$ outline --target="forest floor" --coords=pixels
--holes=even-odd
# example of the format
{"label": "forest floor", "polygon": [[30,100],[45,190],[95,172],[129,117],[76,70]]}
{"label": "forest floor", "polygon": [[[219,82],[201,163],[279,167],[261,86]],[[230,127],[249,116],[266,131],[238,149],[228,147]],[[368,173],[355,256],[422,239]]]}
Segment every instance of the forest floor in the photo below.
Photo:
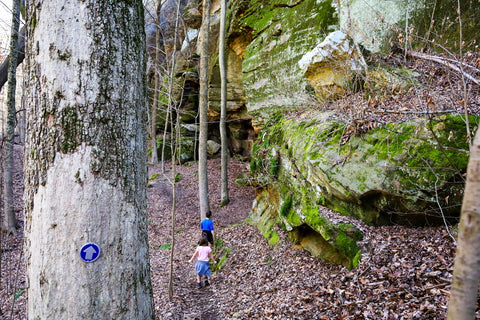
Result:
{"label": "forest floor", "polygon": [[[149,232],[151,267],[156,319],[402,319],[445,319],[451,281],[455,246],[444,227],[411,228],[399,226],[370,227],[358,221],[357,226],[364,234],[362,259],[358,267],[350,271],[343,267],[327,264],[291,244],[285,233],[280,231],[282,241],[273,247],[269,246],[258,230],[246,222],[255,197],[255,188],[236,185],[234,181],[239,173],[247,171],[247,163],[233,159],[229,160],[230,192],[230,204],[220,208],[220,159],[212,159],[208,162],[210,203],[217,235],[221,242],[216,258],[229,251],[227,258],[221,270],[213,273],[210,286],[197,290],[193,263],[188,262],[200,237],[197,180],[197,168],[195,164],[176,166],[182,178],[178,184],[173,262],[173,298],[169,299],[168,288],[172,239],[172,191],[168,179],[162,175],[160,165],[149,167],[149,175],[160,174],[149,185]],[[0,319],[25,319],[25,282],[23,270],[22,236],[21,229],[17,236],[2,237],[0,304]],[[21,188],[16,193],[21,199]],[[171,174],[167,163],[167,176]]]}

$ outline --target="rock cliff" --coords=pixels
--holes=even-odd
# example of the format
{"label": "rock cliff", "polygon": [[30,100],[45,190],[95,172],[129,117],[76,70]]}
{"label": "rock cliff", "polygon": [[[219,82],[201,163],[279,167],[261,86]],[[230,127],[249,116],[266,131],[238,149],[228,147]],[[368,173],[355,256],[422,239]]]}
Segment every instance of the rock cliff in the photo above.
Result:
{"label": "rock cliff", "polygon": [[[457,98],[462,100],[462,88],[439,90],[443,98],[433,97],[427,76],[414,70],[414,62],[403,64],[413,51],[429,57],[455,52],[471,58],[473,65],[478,54],[478,35],[472,31],[480,26],[479,1],[463,1],[460,8],[461,20],[451,8],[456,8],[457,1],[387,1],[251,0],[230,1],[227,21],[228,127],[231,152],[251,159],[250,163],[251,175],[238,180],[256,186],[258,195],[252,209],[250,221],[256,225],[272,244],[278,241],[277,228],[288,230],[291,240],[323,259],[351,268],[356,266],[361,256],[357,243],[363,236],[352,220],[345,221],[342,217],[349,216],[372,225],[391,223],[422,225],[454,222],[460,211],[465,171],[469,156],[467,128],[474,129],[478,122],[478,86],[473,85],[473,98],[463,104],[469,116],[467,121],[464,113],[459,115]],[[212,1],[210,37],[209,104],[210,140],[218,140],[218,128],[220,97],[217,47],[220,7],[219,0]],[[184,6],[185,23],[177,74],[185,79],[188,72],[195,73],[198,67],[194,47],[198,38],[202,7],[192,0]],[[385,118],[386,113],[402,113],[399,96],[406,96],[409,103],[418,109],[404,113],[416,116]],[[442,62],[450,61],[461,71],[462,67],[450,58],[441,58]],[[358,96],[364,102],[357,105],[348,96]],[[336,216],[324,212],[325,206],[337,212]],[[468,72],[478,78],[478,68]],[[347,100],[349,112],[341,111],[345,104]],[[463,35],[461,47],[458,36],[461,30]],[[195,113],[194,99],[189,108]],[[398,110],[388,110],[388,103]],[[373,118],[371,108],[378,117]]]}

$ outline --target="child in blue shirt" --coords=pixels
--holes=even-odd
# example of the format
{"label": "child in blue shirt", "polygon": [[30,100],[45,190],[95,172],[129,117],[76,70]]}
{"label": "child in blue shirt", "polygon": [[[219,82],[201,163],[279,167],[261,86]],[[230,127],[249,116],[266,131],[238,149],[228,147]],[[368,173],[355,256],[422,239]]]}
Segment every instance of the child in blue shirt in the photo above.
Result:
{"label": "child in blue shirt", "polygon": [[214,230],[213,221],[209,218],[211,218],[212,214],[210,210],[208,210],[206,214],[206,218],[202,220],[200,225],[202,232],[202,238],[206,239],[211,247],[212,245],[213,247],[214,235]]}

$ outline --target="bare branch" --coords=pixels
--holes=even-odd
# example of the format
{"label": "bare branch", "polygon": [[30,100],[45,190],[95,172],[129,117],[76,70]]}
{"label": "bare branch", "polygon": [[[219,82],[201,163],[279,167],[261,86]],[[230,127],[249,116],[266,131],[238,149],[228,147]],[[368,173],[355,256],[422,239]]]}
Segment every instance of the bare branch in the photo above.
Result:
{"label": "bare branch", "polygon": [[408,51],[407,54],[408,55],[413,57],[431,61],[436,62],[445,66],[446,66],[462,75],[476,84],[480,86],[480,80],[476,78],[462,70],[459,66],[456,65],[444,58],[423,53],[415,51]]}

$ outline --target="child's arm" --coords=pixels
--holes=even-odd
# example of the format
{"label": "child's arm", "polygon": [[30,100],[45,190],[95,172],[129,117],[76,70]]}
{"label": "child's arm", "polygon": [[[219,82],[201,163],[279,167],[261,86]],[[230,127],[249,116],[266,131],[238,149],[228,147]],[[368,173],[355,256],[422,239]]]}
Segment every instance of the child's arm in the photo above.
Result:
{"label": "child's arm", "polygon": [[191,263],[196,256],[198,255],[198,251],[195,251],[195,252],[189,261]]}
{"label": "child's arm", "polygon": [[212,261],[213,260],[214,263],[216,264],[217,263],[214,258],[212,253],[210,251],[209,253],[209,257]]}

